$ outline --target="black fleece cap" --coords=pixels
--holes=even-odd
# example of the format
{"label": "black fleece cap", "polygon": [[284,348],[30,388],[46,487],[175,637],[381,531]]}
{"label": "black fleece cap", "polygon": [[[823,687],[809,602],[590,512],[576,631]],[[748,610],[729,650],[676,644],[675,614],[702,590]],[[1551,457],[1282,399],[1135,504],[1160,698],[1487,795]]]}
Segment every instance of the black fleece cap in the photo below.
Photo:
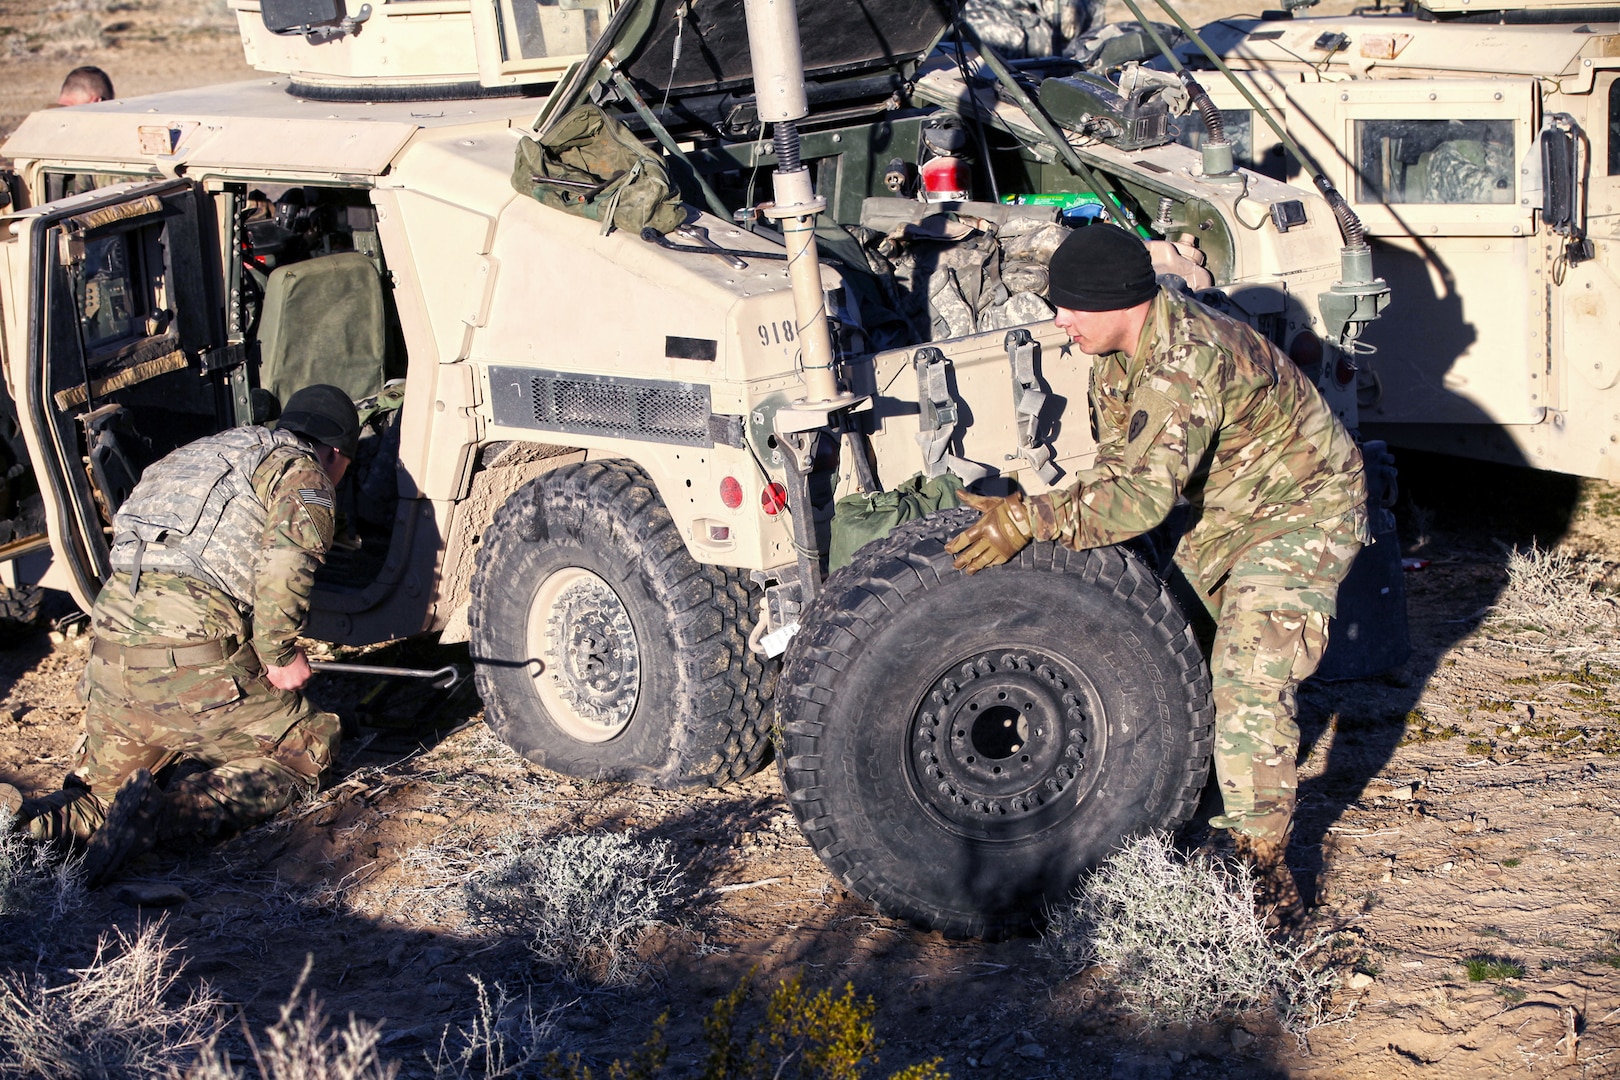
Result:
{"label": "black fleece cap", "polygon": [[1133,235],[1114,225],[1099,222],[1074,230],[1064,239],[1050,260],[1049,298],[1054,305],[1076,311],[1108,311],[1129,308],[1152,298],[1158,291],[1157,279],[1146,246]]}
{"label": "black fleece cap", "polygon": [[359,424],[356,406],[343,390],[327,384],[317,384],[302,388],[290,396],[277,423],[279,429],[293,431],[317,443],[336,449],[352,460],[355,456],[359,437]]}

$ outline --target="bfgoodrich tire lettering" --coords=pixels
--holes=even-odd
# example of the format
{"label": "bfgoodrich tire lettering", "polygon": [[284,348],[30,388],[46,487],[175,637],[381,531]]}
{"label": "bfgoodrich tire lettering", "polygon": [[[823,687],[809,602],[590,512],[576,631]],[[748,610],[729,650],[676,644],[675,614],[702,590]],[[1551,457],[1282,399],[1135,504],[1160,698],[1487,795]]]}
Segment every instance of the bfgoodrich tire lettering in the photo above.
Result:
{"label": "bfgoodrich tire lettering", "polygon": [[943,544],[976,516],[958,508],[903,526],[829,578],[788,652],[779,711],[783,748],[780,764],[787,795],[809,843],[846,885],[888,913],[956,936],[998,936],[1032,926],[1044,905],[1061,901],[1083,872],[1134,832],[1175,826],[1192,814],[1207,773],[1214,722],[1206,668],[1193,633],[1161,583],[1132,553],[1116,548],[1077,552],[1052,544],[1032,544],[1008,564],[969,577],[955,570]]}
{"label": "bfgoodrich tire lettering", "polygon": [[514,494],[498,511],[481,548],[468,611],[478,683],[490,727],[521,754],[546,767],[570,775],[631,781],[663,788],[709,787],[757,770],[769,746],[763,725],[775,679],[775,665],[763,663],[746,645],[753,612],[747,587],[736,574],[694,561],[647,476],[632,464],[590,461],[547,472]]}

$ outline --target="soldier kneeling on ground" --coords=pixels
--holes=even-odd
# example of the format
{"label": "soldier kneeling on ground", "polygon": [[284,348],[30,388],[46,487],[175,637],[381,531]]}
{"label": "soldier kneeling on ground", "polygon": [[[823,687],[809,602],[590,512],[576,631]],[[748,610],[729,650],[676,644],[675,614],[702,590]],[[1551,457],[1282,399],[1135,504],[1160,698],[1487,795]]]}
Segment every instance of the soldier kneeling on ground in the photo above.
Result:
{"label": "soldier kneeling on ground", "polygon": [[211,840],[266,820],[305,792],[313,791],[334,758],[340,734],[339,717],[316,710],[300,693],[313,673],[296,639],[307,617],[314,574],[332,545],[336,487],[356,452],[359,428],[355,405],[338,387],[317,384],[292,393],[275,428],[239,427],[204,438],[176,450],[149,468],[115,517],[111,561],[114,571],[93,605],[84,743],[61,791],[22,803],[16,826],[43,841],[85,845],[85,875],[93,888],[154,844]]}
{"label": "soldier kneeling on ground", "polygon": [[1363,460],[1358,448],[1313,384],[1255,329],[1159,286],[1145,244],[1113,225],[1094,224],[1070,233],[1051,258],[1049,297],[1058,310],[1054,322],[1093,357],[1090,397],[1098,444],[1095,465],[1078,473],[1076,486],[1029,498],[964,496],[984,517],[949,543],[957,567],[970,573],[1008,561],[1034,538],[1083,549],[1120,543],[1154,530],[1183,502],[1191,513],[1174,552],[1175,569],[1195,589],[1205,623],[1216,717],[1214,763],[1225,812],[1210,823],[1232,831],[1238,855],[1255,871],[1258,904],[1275,924],[1296,925],[1306,912],[1285,858],[1296,795],[1296,688],[1321,662],[1340,584],[1368,533]]}

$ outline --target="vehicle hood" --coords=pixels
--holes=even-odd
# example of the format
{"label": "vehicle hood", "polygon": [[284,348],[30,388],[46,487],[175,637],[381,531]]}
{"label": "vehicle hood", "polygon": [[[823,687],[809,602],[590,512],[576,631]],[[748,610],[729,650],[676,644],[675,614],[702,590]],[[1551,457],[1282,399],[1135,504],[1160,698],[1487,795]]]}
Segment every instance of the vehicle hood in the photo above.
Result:
{"label": "vehicle hood", "polygon": [[[752,73],[744,6],[741,0],[638,0],[625,20],[614,19],[618,29],[611,51],[620,59],[619,68],[648,95],[680,94],[727,88],[748,81]],[[854,72],[902,68],[928,52],[948,27],[961,0],[799,0],[797,13],[804,67],[809,78]]]}

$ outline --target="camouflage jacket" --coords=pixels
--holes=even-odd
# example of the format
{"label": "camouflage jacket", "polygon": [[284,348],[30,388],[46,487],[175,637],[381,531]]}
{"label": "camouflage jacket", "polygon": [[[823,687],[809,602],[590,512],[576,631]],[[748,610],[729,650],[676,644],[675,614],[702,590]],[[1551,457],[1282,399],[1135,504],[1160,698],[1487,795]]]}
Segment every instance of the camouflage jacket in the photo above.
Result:
{"label": "camouflage jacket", "polygon": [[1078,473],[1076,486],[1036,501],[1033,516],[1039,537],[1057,539],[1077,549],[1122,542],[1155,528],[1185,499],[1191,515],[1176,558],[1203,591],[1211,592],[1247,548],[1293,530],[1349,514],[1362,541],[1367,542],[1366,491],[1360,451],[1311,382],[1256,330],[1184,296],[1163,289],[1153,301],[1136,351],[1099,357],[1093,366],[1090,393],[1098,445],[1095,465]]}
{"label": "camouflage jacket", "polygon": [[250,603],[245,603],[201,579],[163,571],[143,571],[133,597],[128,573],[115,573],[99,594],[92,615],[97,637],[125,646],[250,637],[261,661],[281,667],[293,659],[297,637],[307,616],[314,575],[330,547],[335,523],[333,483],[305,444],[277,445],[252,472],[252,496],[262,516],[256,551],[239,553],[236,558],[252,558]]}

